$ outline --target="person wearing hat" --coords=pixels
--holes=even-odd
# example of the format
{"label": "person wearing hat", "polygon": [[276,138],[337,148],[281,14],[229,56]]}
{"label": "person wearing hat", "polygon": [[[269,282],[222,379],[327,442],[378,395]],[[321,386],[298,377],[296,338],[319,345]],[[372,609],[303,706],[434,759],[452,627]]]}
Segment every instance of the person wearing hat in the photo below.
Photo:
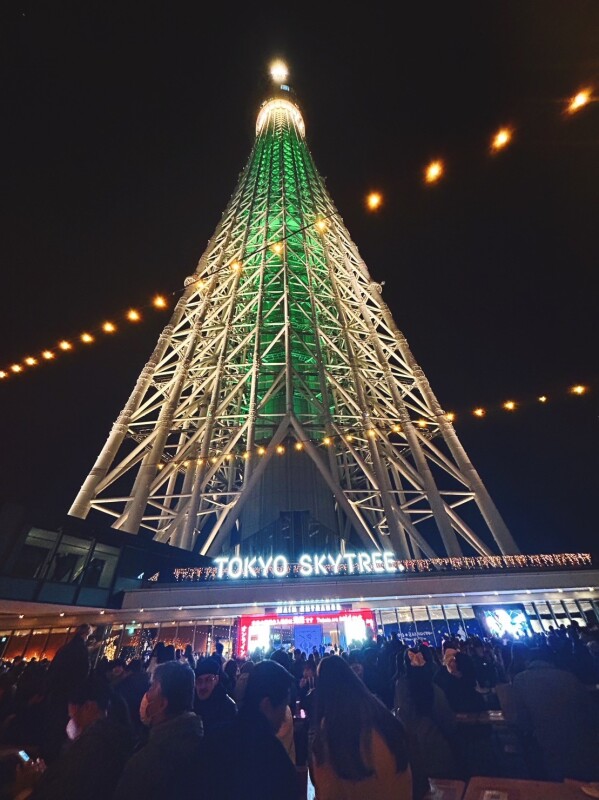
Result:
{"label": "person wearing hat", "polygon": [[221,665],[215,658],[207,657],[198,662],[195,671],[195,683],[194,712],[202,718],[205,736],[209,736],[221,727],[234,719],[237,714],[237,706],[233,699],[228,695],[220,680]]}

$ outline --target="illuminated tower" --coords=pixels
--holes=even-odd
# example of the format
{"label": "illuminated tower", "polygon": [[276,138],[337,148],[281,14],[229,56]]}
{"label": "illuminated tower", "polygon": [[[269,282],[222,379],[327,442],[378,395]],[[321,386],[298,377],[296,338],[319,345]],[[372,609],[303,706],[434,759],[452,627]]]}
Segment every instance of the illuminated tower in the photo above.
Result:
{"label": "illuminated tower", "polygon": [[307,147],[303,117],[282,74],[274,72],[275,87],[258,112],[255,143],[229,203],[193,275],[188,278],[173,313],[69,513],[78,517],[101,511],[113,517],[113,527],[131,533],[149,530],[155,539],[212,556],[225,552],[260,554],[276,551],[293,556],[312,550],[342,551],[348,545],[396,552],[399,558],[518,553],[517,547],[402,335],[337,211]]}

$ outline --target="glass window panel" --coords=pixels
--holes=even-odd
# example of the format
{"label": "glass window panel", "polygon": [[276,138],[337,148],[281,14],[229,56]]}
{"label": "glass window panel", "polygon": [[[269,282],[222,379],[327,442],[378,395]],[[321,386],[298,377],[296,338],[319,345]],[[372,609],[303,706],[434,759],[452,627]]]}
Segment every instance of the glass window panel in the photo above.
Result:
{"label": "glass window panel", "polygon": [[161,623],[160,640],[164,642],[165,645],[174,645],[176,648],[177,632],[177,623],[173,621],[174,622],[165,622]]}
{"label": "glass window panel", "polygon": [[543,601],[539,602],[536,602],[536,606],[538,610],[539,614],[546,614],[550,615],[551,613],[547,603]]}
{"label": "glass window panel", "polygon": [[391,610],[384,610],[381,612],[383,624],[385,625],[390,624],[394,624],[397,628],[397,619],[394,608]]}
{"label": "glass window panel", "polygon": [[59,535],[57,532],[52,532],[46,531],[36,528],[32,528],[28,533],[21,549],[18,554],[13,572],[14,577],[29,578],[40,578],[44,577],[45,567],[46,563]]}
{"label": "glass window panel", "polygon": [[402,623],[407,622],[413,622],[412,612],[410,608],[398,608],[397,610],[400,622]]}
{"label": "glass window panel", "polygon": [[448,605],[444,606],[445,612],[447,619],[452,620],[460,620],[460,618],[458,610],[457,605]]}
{"label": "glass window panel", "polygon": [[157,643],[158,639],[159,626],[155,625],[150,625],[144,624],[141,636],[141,647],[140,656],[144,662],[149,659],[156,643]]}
{"label": "glass window panel", "polygon": [[5,660],[11,660],[18,656],[22,655],[27,643],[27,640],[32,630],[19,630],[14,632],[6,648],[4,656]]}
{"label": "glass window panel", "polygon": [[120,549],[100,543],[96,543],[91,559],[85,571],[83,581],[83,585],[90,587],[109,588],[111,584],[117,564]]}
{"label": "glass window panel", "polygon": [[432,620],[443,620],[444,622],[444,617],[443,610],[441,606],[429,606],[429,612]]}
{"label": "glass window panel", "polygon": [[475,619],[475,613],[471,605],[460,605],[459,608],[460,611],[463,619]]}
{"label": "glass window panel", "polygon": [[529,620],[534,633],[543,633],[543,628],[541,624],[536,617],[534,617]]}
{"label": "glass window panel", "polygon": [[429,622],[427,607],[414,607],[412,608],[414,620],[417,622]]}
{"label": "glass window panel", "polygon": [[29,660],[34,658],[38,661],[45,657],[45,645],[49,633],[49,629],[34,629],[28,643],[27,648],[24,654],[25,659]]}
{"label": "glass window panel", "polygon": [[127,660],[139,657],[141,649],[141,624],[130,624],[124,626],[124,632],[119,653],[119,657]]}
{"label": "glass window panel", "polygon": [[45,657],[52,661],[59,648],[65,644],[67,639],[67,628],[60,629],[51,629],[49,637],[46,646]]}
{"label": "glass window panel", "polygon": [[586,600],[581,600],[583,601],[579,601],[581,607],[583,611],[593,611],[593,606],[591,602]]}
{"label": "glass window panel", "polygon": [[195,629],[194,648],[194,652],[200,655],[207,655],[209,638],[211,635],[211,625],[206,622],[201,623],[197,623]]}
{"label": "glass window panel", "polygon": [[536,613],[534,607],[531,603],[525,603],[524,606],[527,615],[531,616],[536,617]]}
{"label": "glass window panel", "polygon": [[188,643],[193,646],[195,626],[194,623],[180,622],[178,629],[176,647],[183,651]]}
{"label": "glass window panel", "polygon": [[104,656],[109,660],[114,660],[117,656],[117,651],[123,629],[123,624],[116,624],[118,625],[113,625],[108,628],[101,651],[100,656]]}
{"label": "glass window panel", "polygon": [[91,543],[86,541],[65,535],[61,539],[57,550],[52,559],[46,576],[48,580],[55,582],[74,583],[80,581],[83,575],[83,568],[90,549]]}

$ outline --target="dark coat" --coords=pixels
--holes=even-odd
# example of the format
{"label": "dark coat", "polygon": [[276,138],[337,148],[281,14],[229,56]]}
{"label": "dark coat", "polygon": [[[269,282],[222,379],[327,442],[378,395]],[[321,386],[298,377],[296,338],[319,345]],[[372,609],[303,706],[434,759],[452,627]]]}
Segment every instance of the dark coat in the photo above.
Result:
{"label": "dark coat", "polygon": [[214,688],[207,700],[200,700],[197,695],[194,695],[194,712],[201,717],[205,736],[211,735],[222,726],[227,724],[233,720],[237,714],[237,705],[227,693],[222,685],[219,682]]}
{"label": "dark coat", "polygon": [[127,732],[104,718],[91,724],[65,751],[59,758],[46,769],[29,800],[103,800],[111,797],[130,753],[131,740]]}
{"label": "dark coat", "polygon": [[203,732],[201,719],[192,712],[186,712],[151,728],[147,743],[132,756],[127,763],[114,795],[114,800],[131,800],[138,798],[145,800],[163,800],[170,798],[195,797],[204,774],[208,769],[205,763],[202,746],[203,742]]}
{"label": "dark coat", "polygon": [[48,686],[50,693],[66,700],[67,694],[87,679],[90,669],[90,661],[87,647],[81,636],[75,635],[70,641],[58,650],[48,669]]}
{"label": "dark coat", "polygon": [[243,709],[231,723],[220,730],[206,742],[211,778],[205,796],[211,800],[282,800],[297,800],[298,779],[296,770],[284,747],[273,731],[266,718],[260,713],[251,713]]}

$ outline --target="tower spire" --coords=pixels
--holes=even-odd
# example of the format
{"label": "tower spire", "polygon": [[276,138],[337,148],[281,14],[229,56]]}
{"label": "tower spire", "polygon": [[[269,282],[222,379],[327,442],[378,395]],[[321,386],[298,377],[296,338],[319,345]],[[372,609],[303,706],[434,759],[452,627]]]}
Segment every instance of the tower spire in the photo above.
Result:
{"label": "tower spire", "polygon": [[331,198],[306,144],[304,119],[285,82],[287,75],[280,63],[271,72],[276,87],[258,110],[254,146],[230,201],[153,352],[69,513],[83,518],[93,511],[111,515],[114,527],[132,533],[146,528],[158,540],[213,556],[232,549],[249,554],[275,550],[297,556],[306,549],[337,549],[355,545],[396,552],[401,558],[442,555],[517,553],[518,549],[395,322]]}

